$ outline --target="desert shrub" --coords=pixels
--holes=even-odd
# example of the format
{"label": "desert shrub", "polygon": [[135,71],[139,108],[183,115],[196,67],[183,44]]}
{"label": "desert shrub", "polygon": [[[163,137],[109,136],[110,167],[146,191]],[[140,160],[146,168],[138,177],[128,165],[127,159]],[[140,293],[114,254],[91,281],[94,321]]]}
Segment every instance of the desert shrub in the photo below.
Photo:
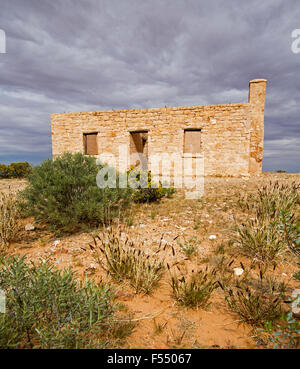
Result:
{"label": "desert shrub", "polygon": [[11,163],[10,165],[0,164],[0,178],[22,178],[27,177],[31,174],[32,170],[32,169],[31,165],[27,162],[20,162],[16,163]]}
{"label": "desert shrub", "polygon": [[188,276],[179,269],[180,275],[173,271],[171,273],[171,268],[168,266],[170,273],[171,278],[170,283],[172,290],[172,296],[182,305],[189,307],[207,307],[209,304],[209,300],[213,291],[219,286],[216,280],[216,271],[213,269],[211,270],[207,268],[204,270],[200,270],[197,272],[192,271],[191,275]]}
{"label": "desert shrub", "polygon": [[135,189],[133,193],[133,200],[138,203],[151,202],[157,201],[164,197],[170,197],[176,192],[174,188],[170,188],[164,187],[160,182],[157,184],[152,180],[151,171],[144,171],[136,167],[134,167],[129,170],[128,175],[128,181],[130,186]]}
{"label": "desert shrub", "polygon": [[267,263],[275,263],[279,256],[285,252],[286,247],[284,242],[278,231],[276,222],[270,222],[255,218],[249,220],[245,223],[237,227],[237,236],[236,241],[242,252],[248,256]]}
{"label": "desert shrub", "polygon": [[99,188],[96,183],[96,177],[98,172],[104,165],[96,165],[96,161],[94,157],[88,157],[79,153],[75,154],[66,153],[55,160],[45,160],[41,165],[34,168],[32,174],[29,178],[29,186],[22,192],[20,202],[24,213],[28,215],[33,215],[37,221],[41,221],[49,224],[54,228],[58,228],[67,231],[72,231],[84,225],[92,226],[108,222],[113,218],[120,215],[123,209],[127,207],[131,200],[131,190],[127,188],[123,189],[119,188]]}
{"label": "desert shrub", "polygon": [[164,266],[158,257],[158,252],[153,255],[147,254],[142,250],[142,245],[138,245],[126,238],[122,237],[122,233],[121,229],[118,230],[111,228],[106,232],[94,239],[94,246],[90,245],[96,259],[100,266],[113,278],[118,281],[128,280],[131,286],[135,289],[136,293],[142,292],[148,294],[150,294],[157,286],[164,272]]}
{"label": "desert shrub", "polygon": [[18,232],[18,219],[17,221],[18,214],[18,210],[15,198],[13,194],[0,193],[0,253],[4,252],[7,247],[9,246],[9,242],[13,240],[16,236]]}
{"label": "desert shrub", "polygon": [[[271,322],[277,319],[281,314],[281,302],[283,301],[284,297],[283,293],[278,291],[278,288],[281,289],[280,285],[275,284],[273,280],[266,275],[267,267],[263,270],[260,266],[259,273],[259,277],[257,281],[252,281],[248,279],[250,270],[246,271],[245,276],[240,279],[236,279],[235,282],[230,285],[223,285],[219,282],[220,287],[222,288],[225,294],[225,299],[230,310],[238,314],[241,318],[244,321],[255,326],[262,326],[267,322]],[[249,269],[253,269],[254,264],[253,263]]]}
{"label": "desert shrub", "polygon": [[112,290],[109,286],[103,284],[96,286],[91,280],[83,283],[76,280],[73,272],[69,269],[61,271],[56,269],[50,264],[46,262],[38,265],[27,264],[25,258],[13,257],[2,257],[0,261],[0,287],[6,294],[6,314],[0,314],[0,348],[71,348],[102,347],[113,343],[106,341],[107,333],[115,326],[111,319],[117,310]]}

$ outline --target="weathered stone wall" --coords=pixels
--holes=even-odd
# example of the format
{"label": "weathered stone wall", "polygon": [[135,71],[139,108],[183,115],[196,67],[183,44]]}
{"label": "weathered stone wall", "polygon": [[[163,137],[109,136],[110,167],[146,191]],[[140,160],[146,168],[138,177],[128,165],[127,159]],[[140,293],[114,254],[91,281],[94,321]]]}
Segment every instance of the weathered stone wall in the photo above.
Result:
{"label": "weathered stone wall", "polygon": [[184,129],[194,128],[201,129],[201,146],[203,150],[205,169],[205,175],[242,176],[261,173],[261,166],[263,142],[263,124],[266,80],[256,80],[250,83],[249,102],[238,104],[200,106],[188,107],[173,107],[146,109],[138,109],[107,111],[98,111],[87,113],[51,114],[52,130],[52,151],[54,159],[65,151],[73,152],[84,152],[83,141],[83,133],[98,132],[98,153],[110,153],[119,156],[119,145],[127,145],[129,151],[130,139],[130,132],[140,130],[148,130],[148,151],[150,155],[162,153],[176,153],[183,157],[184,137]]}
{"label": "weathered stone wall", "polygon": [[262,171],[263,149],[264,137],[264,112],[265,102],[266,88],[267,80],[257,79],[250,81],[249,86],[249,94],[250,114],[251,128],[250,147],[250,151],[249,174],[260,174]]}

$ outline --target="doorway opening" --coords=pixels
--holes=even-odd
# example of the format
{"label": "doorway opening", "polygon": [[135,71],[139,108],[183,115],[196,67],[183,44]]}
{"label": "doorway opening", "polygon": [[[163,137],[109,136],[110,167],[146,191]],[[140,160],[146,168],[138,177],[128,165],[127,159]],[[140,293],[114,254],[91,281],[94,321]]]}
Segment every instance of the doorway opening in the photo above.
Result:
{"label": "doorway opening", "polygon": [[148,131],[144,130],[140,131],[138,131],[130,132],[130,165],[132,166],[139,167],[143,170],[147,170],[148,168]]}

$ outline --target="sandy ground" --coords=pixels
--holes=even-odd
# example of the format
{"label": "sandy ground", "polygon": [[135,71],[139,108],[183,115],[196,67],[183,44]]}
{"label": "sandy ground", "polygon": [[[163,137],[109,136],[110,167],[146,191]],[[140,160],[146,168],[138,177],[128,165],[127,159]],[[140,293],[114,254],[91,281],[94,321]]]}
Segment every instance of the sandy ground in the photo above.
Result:
{"label": "sandy ground", "polygon": [[[23,231],[17,241],[10,246],[9,252],[13,254],[26,255],[28,259],[38,262],[41,258],[49,260],[60,268],[71,266],[77,273],[79,278],[93,278],[97,281],[104,280],[114,284],[119,301],[123,303],[136,324],[133,333],[126,339],[125,348],[199,348],[203,347],[238,348],[264,348],[267,342],[261,334],[251,326],[240,321],[238,316],[228,310],[221,289],[215,290],[212,296],[210,306],[205,309],[192,309],[179,306],[171,295],[170,280],[167,270],[159,286],[151,295],[136,295],[126,282],[118,284],[110,280],[96,262],[88,245],[92,242],[92,232],[60,237],[35,224],[36,230],[29,232]],[[232,237],[235,220],[241,222],[247,218],[237,205],[237,200],[241,195],[255,191],[257,185],[261,185],[270,180],[291,181],[300,181],[300,175],[274,174],[265,173],[263,176],[249,179],[225,178],[205,178],[205,195],[203,200],[186,200],[182,193],[177,193],[170,199],[164,199],[159,203],[136,205],[132,208],[123,227],[123,232],[138,244],[143,243],[143,248],[149,252],[156,251],[161,239],[163,244],[169,245],[159,256],[166,263],[181,262],[189,270],[209,264],[213,265],[215,258],[214,250],[222,243],[226,243]],[[295,260],[288,257],[280,263],[274,273],[275,279],[287,283],[290,291],[298,285],[291,277],[297,269]],[[2,180],[0,184],[0,191],[5,190],[18,191],[26,186],[26,181]],[[187,259],[179,244],[194,238],[198,249],[196,254]],[[246,264],[250,261],[236,254],[232,269],[242,261]],[[23,226],[34,219],[22,220]],[[215,235],[216,239],[210,240],[209,235]],[[60,241],[56,246],[52,243],[56,240]],[[175,257],[172,253],[171,245],[175,250]]]}

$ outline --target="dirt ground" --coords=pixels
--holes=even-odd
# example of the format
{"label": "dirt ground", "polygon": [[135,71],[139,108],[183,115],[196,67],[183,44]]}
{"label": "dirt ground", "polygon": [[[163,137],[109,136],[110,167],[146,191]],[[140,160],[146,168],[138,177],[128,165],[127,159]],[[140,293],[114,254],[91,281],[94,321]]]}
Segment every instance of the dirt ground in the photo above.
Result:
{"label": "dirt ground", "polygon": [[[28,259],[37,262],[41,259],[49,260],[60,268],[71,266],[77,273],[79,278],[93,278],[97,281],[106,279],[115,286],[118,300],[124,304],[127,314],[131,314],[136,325],[132,333],[127,339],[124,348],[207,348],[211,347],[230,348],[266,348],[267,340],[250,325],[241,322],[238,316],[228,310],[221,289],[214,290],[208,309],[192,309],[179,306],[171,295],[170,280],[167,270],[158,288],[150,295],[135,295],[133,290],[125,283],[117,284],[110,280],[96,262],[88,245],[92,242],[94,231],[66,236],[52,233],[35,224],[35,231],[23,231],[18,241],[12,244],[9,251],[12,254],[26,255]],[[162,237],[162,243],[170,245],[159,256],[166,262],[180,261],[189,270],[214,262],[216,248],[232,238],[234,223],[245,220],[246,216],[237,205],[238,198],[244,194],[254,191],[256,187],[270,180],[291,181],[300,181],[300,174],[278,174],[264,173],[261,177],[251,178],[205,178],[205,197],[201,200],[186,200],[183,194],[178,192],[171,199],[164,199],[159,203],[135,205],[127,216],[122,231],[137,243],[142,242],[144,250],[150,253],[156,251]],[[300,287],[291,277],[297,269],[295,261],[286,256],[274,272],[275,279],[286,282],[290,290]],[[26,186],[26,181],[8,180],[0,180],[0,191],[5,190],[18,191]],[[197,253],[188,259],[179,245],[192,239],[197,246]],[[236,254],[232,268],[239,266],[242,260],[246,265],[250,261]],[[33,219],[25,219],[23,223],[33,222]],[[171,245],[176,250],[175,257],[172,253]],[[210,235],[216,235],[215,239],[209,239]]]}

